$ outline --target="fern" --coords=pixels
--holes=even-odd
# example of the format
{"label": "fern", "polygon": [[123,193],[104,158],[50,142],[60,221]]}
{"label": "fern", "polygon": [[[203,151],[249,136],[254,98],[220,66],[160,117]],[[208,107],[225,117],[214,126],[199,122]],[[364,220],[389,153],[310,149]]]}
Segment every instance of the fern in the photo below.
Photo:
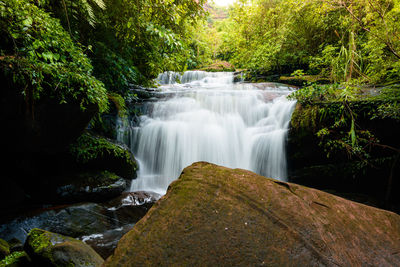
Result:
{"label": "fern", "polygon": [[84,8],[87,13],[88,17],[88,23],[93,27],[95,27],[96,22],[96,18],[92,5],[94,4],[98,6],[100,8],[104,10],[106,7],[105,2],[104,4],[103,0],[91,0],[89,4],[88,0],[81,0],[82,4]]}

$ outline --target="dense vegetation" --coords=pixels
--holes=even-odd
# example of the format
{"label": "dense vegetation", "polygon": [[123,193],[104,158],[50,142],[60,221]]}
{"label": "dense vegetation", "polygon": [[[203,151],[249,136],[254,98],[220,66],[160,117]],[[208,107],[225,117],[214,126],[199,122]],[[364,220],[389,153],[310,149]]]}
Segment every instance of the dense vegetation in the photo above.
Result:
{"label": "dense vegetation", "polygon": [[263,73],[273,73],[290,74],[297,70],[297,74],[316,74],[326,77],[335,82],[350,81],[374,84],[391,82],[400,80],[400,23],[398,19],[400,15],[400,0],[382,0],[378,1],[360,0],[309,0],[303,1],[287,0],[238,0],[229,10],[228,19],[216,21],[213,26],[218,36],[216,57],[229,61],[237,67],[256,70]]}
{"label": "dense vegetation", "polygon": [[0,57],[4,74],[13,79],[16,86],[21,89],[26,97],[33,100],[39,99],[42,93],[49,94],[58,99],[60,103],[67,102],[72,98],[80,100],[82,108],[89,103],[97,104],[102,112],[107,108],[107,89],[109,100],[119,100],[115,93],[126,96],[129,84],[149,85],[156,75],[165,70],[182,70],[191,65],[191,44],[197,23],[205,12],[202,7],[203,1],[182,0],[155,1],[143,0],[136,1],[120,0],[81,0],[77,1],[67,0],[60,1],[50,0],[9,0],[0,2],[0,29],[3,38],[0,42]]}

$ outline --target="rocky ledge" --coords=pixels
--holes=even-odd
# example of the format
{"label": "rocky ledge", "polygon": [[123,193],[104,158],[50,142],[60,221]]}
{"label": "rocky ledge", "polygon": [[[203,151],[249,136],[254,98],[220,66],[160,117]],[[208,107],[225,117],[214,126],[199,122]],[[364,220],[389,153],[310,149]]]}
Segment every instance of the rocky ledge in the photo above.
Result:
{"label": "rocky ledge", "polygon": [[400,216],[394,213],[360,204],[314,189],[266,178],[244,170],[221,167],[211,164],[200,162],[186,168],[178,180],[171,185],[166,195],[154,205],[144,218],[137,223],[134,228],[121,239],[113,255],[107,259],[104,266],[256,266],[260,265],[271,266],[400,266]]}

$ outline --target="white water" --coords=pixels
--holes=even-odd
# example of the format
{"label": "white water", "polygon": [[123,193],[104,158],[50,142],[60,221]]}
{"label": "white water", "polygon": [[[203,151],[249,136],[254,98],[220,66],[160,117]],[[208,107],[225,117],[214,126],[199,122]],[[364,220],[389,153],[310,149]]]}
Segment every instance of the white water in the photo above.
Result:
{"label": "white water", "polygon": [[[139,168],[138,178],[132,181],[131,191],[146,190],[164,194],[169,184],[178,177],[184,168],[197,161],[205,161],[233,168],[241,168],[251,170],[262,175],[285,181],[287,174],[285,147],[286,137],[291,115],[295,102],[286,100],[286,96],[293,90],[285,85],[271,84],[233,84],[233,73],[209,73],[197,71],[190,71],[181,75],[171,72],[162,74],[157,78],[161,85],[161,94],[169,94],[173,93],[173,97],[149,103],[151,112],[140,117],[140,125],[136,127],[130,127],[125,124],[119,124],[118,139],[129,143],[133,152],[139,163]],[[182,84],[175,83],[178,77]]]}

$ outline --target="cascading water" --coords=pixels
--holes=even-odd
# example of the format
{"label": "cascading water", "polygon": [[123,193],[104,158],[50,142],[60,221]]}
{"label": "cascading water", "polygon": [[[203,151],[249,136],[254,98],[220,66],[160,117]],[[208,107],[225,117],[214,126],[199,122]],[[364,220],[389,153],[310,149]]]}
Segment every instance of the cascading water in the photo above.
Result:
{"label": "cascading water", "polygon": [[133,152],[139,162],[138,178],[132,181],[131,191],[145,190],[157,192],[163,194],[170,183],[178,177],[184,168],[197,161],[205,161],[233,168],[239,168],[248,169],[265,176],[282,180],[286,179],[286,165],[285,144],[288,126],[295,102],[287,100],[286,96],[294,89],[284,85],[274,84],[257,84],[233,83],[233,73],[210,73],[199,71],[189,71],[181,75],[171,72],[167,72],[159,75],[158,80],[160,84],[161,94],[173,93],[173,97],[147,103],[149,114],[141,115],[139,124],[135,127],[120,123],[118,139],[130,145]]}

